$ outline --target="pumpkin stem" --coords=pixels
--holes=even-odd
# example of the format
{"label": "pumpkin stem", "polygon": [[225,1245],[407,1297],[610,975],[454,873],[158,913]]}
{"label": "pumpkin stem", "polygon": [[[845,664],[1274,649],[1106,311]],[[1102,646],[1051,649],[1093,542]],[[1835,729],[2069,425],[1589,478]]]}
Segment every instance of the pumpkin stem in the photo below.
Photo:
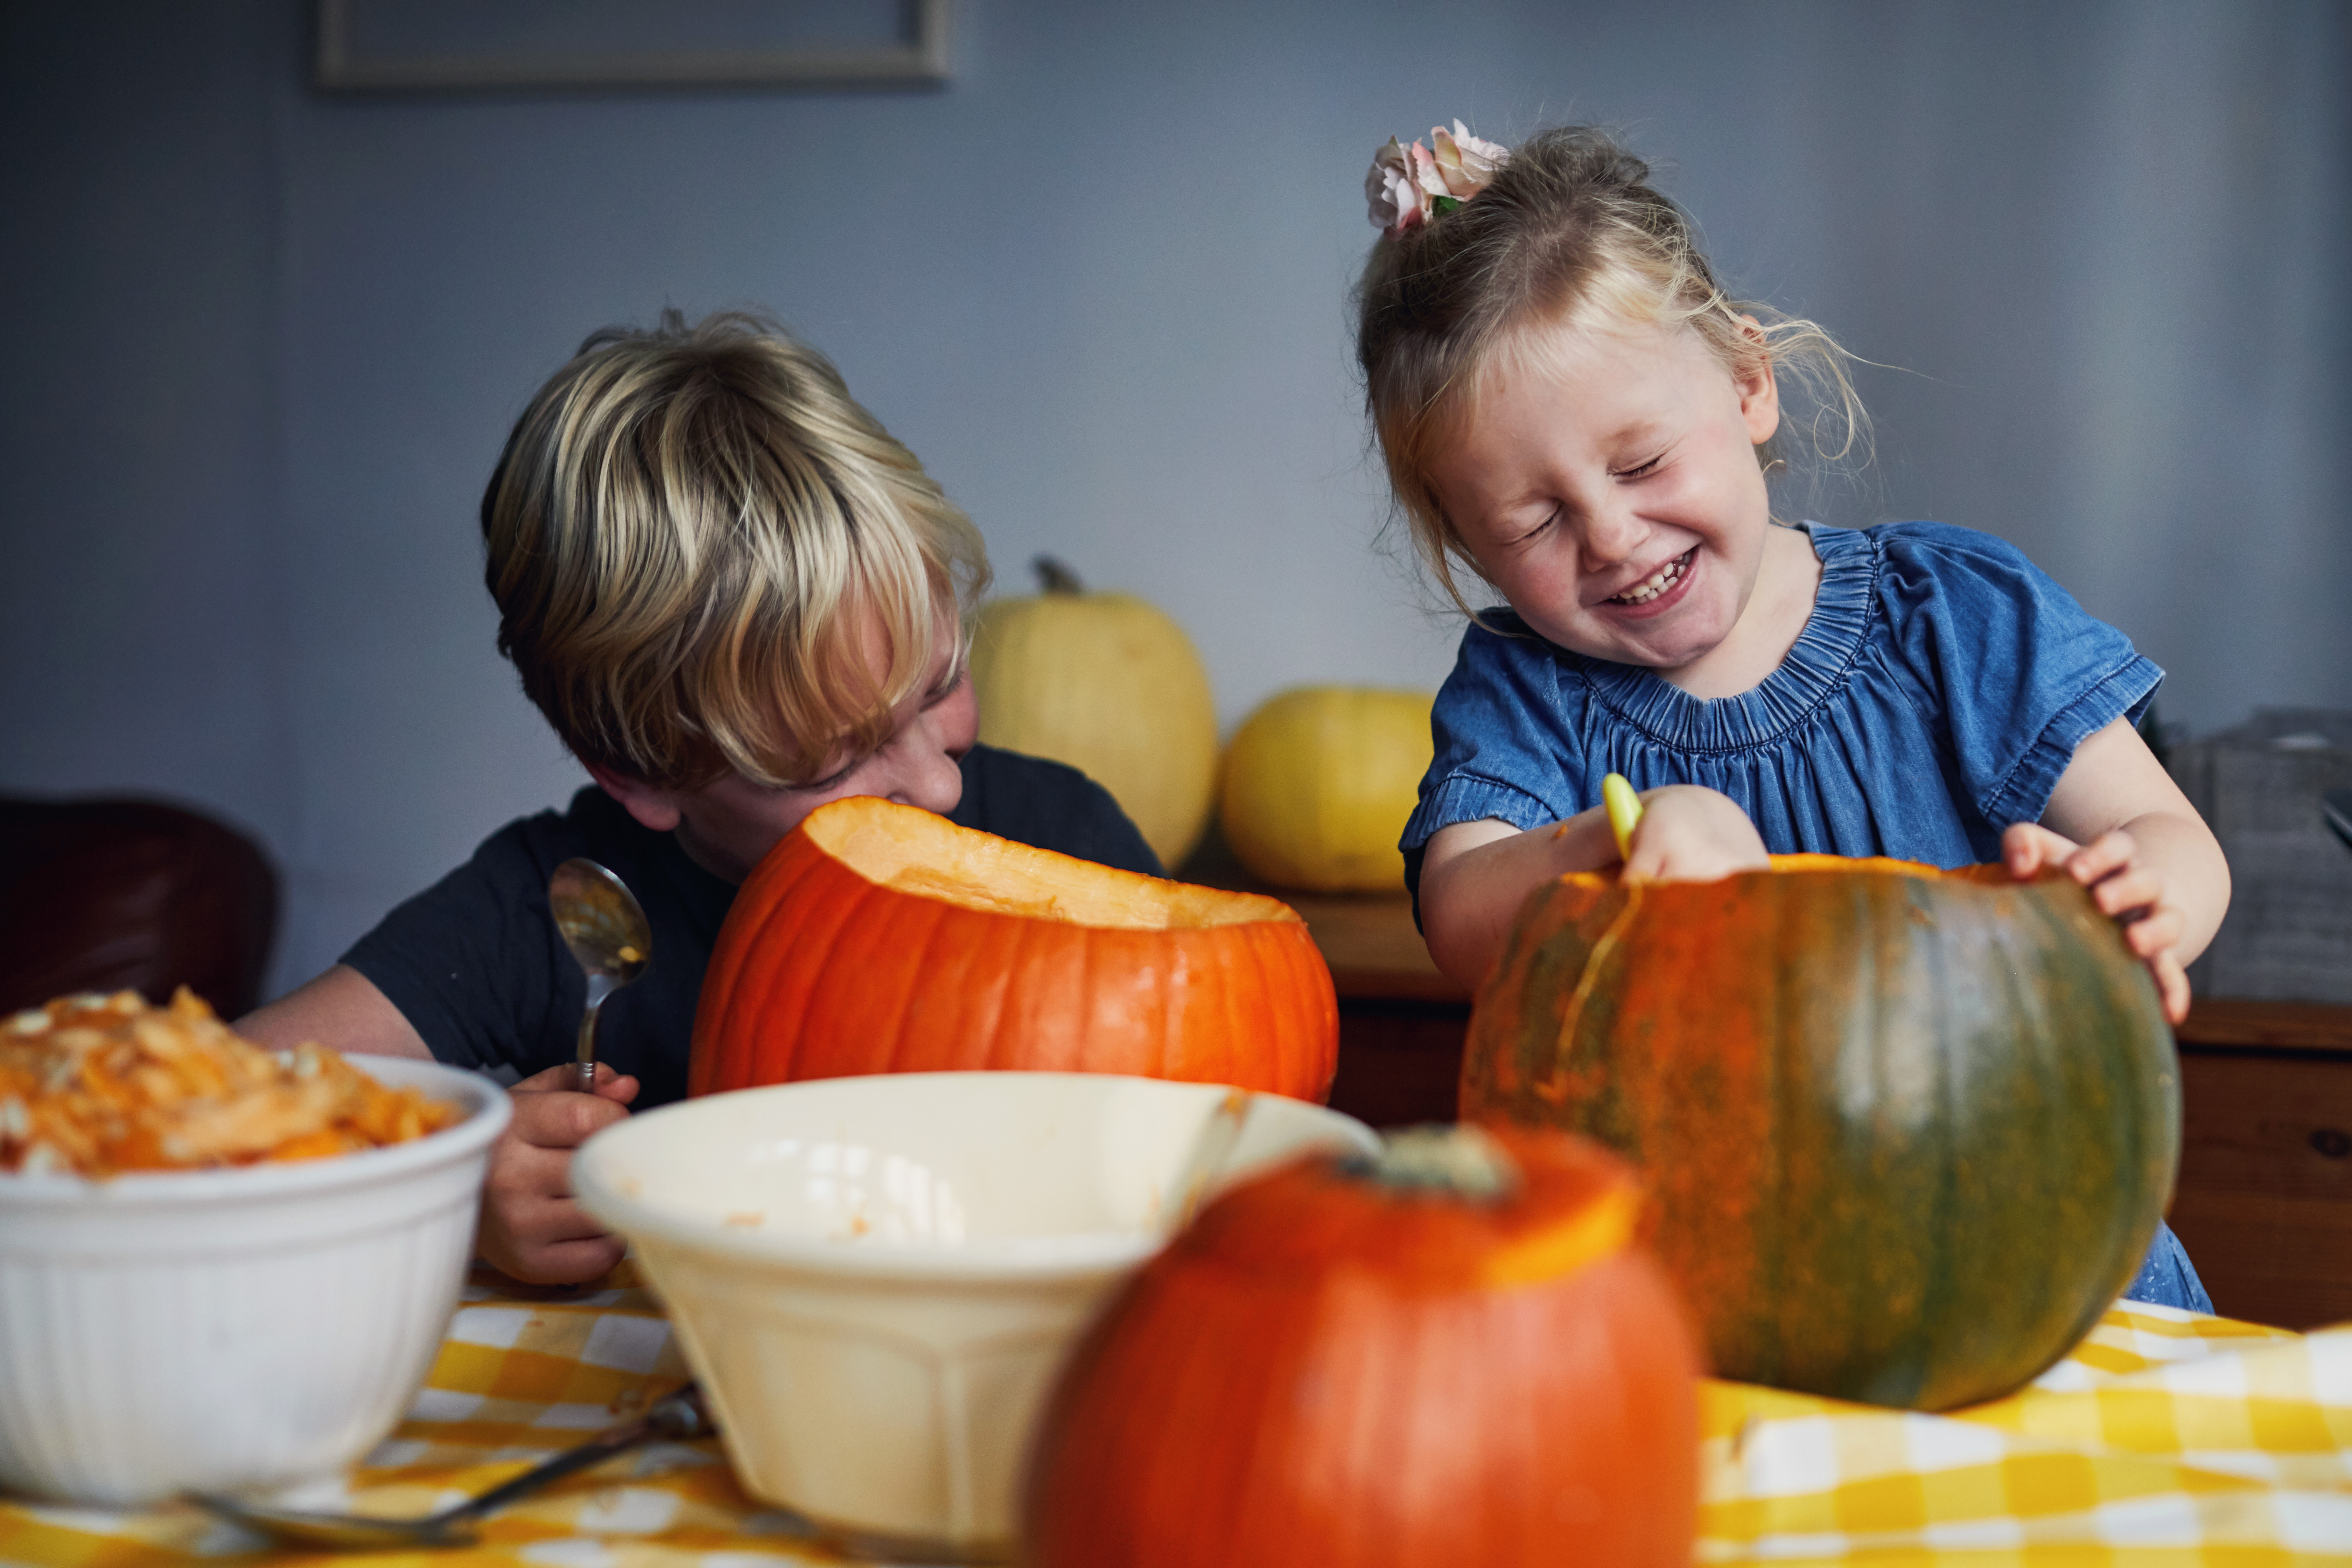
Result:
{"label": "pumpkin stem", "polygon": [[1041,553],[1033,559],[1032,567],[1045,593],[1051,595],[1076,595],[1085,593],[1085,584],[1070,568],[1052,556]]}
{"label": "pumpkin stem", "polygon": [[1342,1169],[1390,1190],[1452,1196],[1483,1202],[1497,1202],[1511,1196],[1521,1180],[1517,1163],[1496,1141],[1475,1125],[1433,1125],[1412,1128],[1385,1136],[1381,1151],[1376,1156],[1355,1156],[1342,1163]]}

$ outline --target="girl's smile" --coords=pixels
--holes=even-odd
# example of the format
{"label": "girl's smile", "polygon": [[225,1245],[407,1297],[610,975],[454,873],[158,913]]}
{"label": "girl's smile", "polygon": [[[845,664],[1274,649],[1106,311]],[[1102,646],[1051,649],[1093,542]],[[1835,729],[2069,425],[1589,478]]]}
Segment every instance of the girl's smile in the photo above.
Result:
{"label": "girl's smile", "polygon": [[1603,602],[1645,615],[1659,614],[1682,599],[1692,580],[1691,569],[1696,559],[1696,547],[1675,557],[1654,575],[1643,578],[1634,587],[1611,596]]}
{"label": "girl's smile", "polygon": [[1478,382],[1464,427],[1428,468],[1437,498],[1479,569],[1536,632],[1553,643],[1595,658],[1651,668],[1699,696],[1728,695],[1752,687],[1776,667],[1809,615],[1819,565],[1803,536],[1770,528],[1767,491],[1754,448],[1778,427],[1777,389],[1769,364],[1740,380],[1688,329],[1644,325],[1613,331],[1548,325],[1529,330],[1496,354]]}

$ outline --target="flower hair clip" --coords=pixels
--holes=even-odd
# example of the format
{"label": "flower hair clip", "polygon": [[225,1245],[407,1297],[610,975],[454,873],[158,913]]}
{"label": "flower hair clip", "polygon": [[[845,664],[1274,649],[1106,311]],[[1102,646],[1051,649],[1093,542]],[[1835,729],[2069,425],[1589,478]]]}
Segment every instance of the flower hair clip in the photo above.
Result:
{"label": "flower hair clip", "polygon": [[1407,147],[1393,137],[1376,154],[1365,184],[1370,221],[1391,238],[1427,223],[1433,216],[1453,212],[1486,188],[1509,160],[1509,152],[1499,144],[1475,137],[1457,118],[1451,132],[1433,127],[1431,136],[1433,151],[1417,140]]}

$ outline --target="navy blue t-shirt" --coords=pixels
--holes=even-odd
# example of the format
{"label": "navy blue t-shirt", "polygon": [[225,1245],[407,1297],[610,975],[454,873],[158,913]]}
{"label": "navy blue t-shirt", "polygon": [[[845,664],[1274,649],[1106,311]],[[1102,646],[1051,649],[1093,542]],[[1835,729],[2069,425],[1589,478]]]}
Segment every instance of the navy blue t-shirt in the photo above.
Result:
{"label": "navy blue t-shirt", "polygon": [[1432,715],[1435,754],[1402,839],[1415,882],[1426,839],[1450,824],[1494,817],[1526,830],[1598,805],[1604,775],[1619,772],[1638,789],[1692,783],[1721,791],[1748,813],[1769,852],[1895,857],[1947,868],[1998,858],[2000,834],[2011,822],[2038,820],[2079,742],[2120,717],[2137,720],[2163,676],[2118,630],[2095,619],[2011,545],[1982,532],[1921,521],[1847,531],[1804,524],[1823,570],[1811,616],[1778,669],[1750,691],[1716,700],[1696,698],[1649,669],[1583,657],[1539,639],[1508,611],[1470,627]]}
{"label": "navy blue t-shirt", "polygon": [[[684,1098],[693,1022],[702,981],[737,886],[695,865],[670,834],[646,830],[599,788],[581,790],[564,813],[546,812],[511,823],[485,841],[467,863],[395,909],[341,957],[393,1002],[440,1061],[523,1077],[572,1059],[585,996],[585,976],[557,934],[547,900],[548,878],[563,859],[585,856],[614,870],[638,899],[653,929],[652,962],[638,980],[614,993],[600,1013],[599,1058],[640,1079],[639,1109]],[[1016,841],[1151,876],[1162,874],[1157,858],[1107,791],[1075,768],[977,745],[961,761],[963,795],[950,820]]]}

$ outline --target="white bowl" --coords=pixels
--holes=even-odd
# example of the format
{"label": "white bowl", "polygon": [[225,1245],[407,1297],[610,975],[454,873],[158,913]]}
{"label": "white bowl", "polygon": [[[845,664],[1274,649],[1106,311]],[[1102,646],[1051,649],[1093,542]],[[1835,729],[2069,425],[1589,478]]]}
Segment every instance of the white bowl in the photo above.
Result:
{"label": "white bowl", "polygon": [[387,1086],[411,1086],[467,1111],[458,1124],[406,1143],[310,1162],[85,1180],[77,1176],[0,1174],[0,1487],[100,1504],[138,1504],[189,1489],[237,1489],[295,1482],[344,1470],[391,1431],[428,1372],[463,1281],[489,1147],[511,1114],[504,1091],[474,1073],[405,1058],[353,1056],[351,1062]]}
{"label": "white bowl", "polygon": [[597,1132],[574,1157],[572,1187],[585,1209],[633,1242],[716,1409],[728,1454],[743,1486],[862,1544],[968,1559],[1002,1556],[1012,1547],[1019,1473],[1034,1419],[1066,1352],[1108,1290],[1159,1247],[1189,1185],[1205,1174],[1204,1194],[1309,1147],[1373,1151],[1378,1139],[1354,1118],[1302,1101],[1202,1085],[1105,1075],[987,1071],[838,1078],[714,1095],[656,1110]]}

